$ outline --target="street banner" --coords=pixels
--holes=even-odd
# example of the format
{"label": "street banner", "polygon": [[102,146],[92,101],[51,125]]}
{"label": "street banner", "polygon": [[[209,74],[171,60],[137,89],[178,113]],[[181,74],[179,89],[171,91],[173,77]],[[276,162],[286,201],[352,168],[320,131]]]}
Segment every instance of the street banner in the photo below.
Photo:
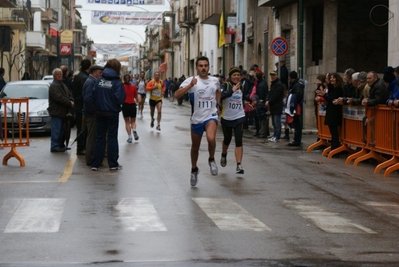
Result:
{"label": "street banner", "polygon": [[117,5],[163,5],[165,4],[165,0],[87,0],[87,3],[92,4],[98,4]]}
{"label": "street banner", "polygon": [[224,17],[224,13],[222,12],[220,17],[219,26],[219,47],[220,47],[224,46],[226,42],[225,39],[225,30]]}
{"label": "street banner", "polygon": [[91,50],[96,51],[98,55],[99,54],[110,54],[114,56],[115,58],[126,57],[139,56],[139,46],[136,44],[128,44],[130,43],[122,44],[99,44],[95,43],[91,45]]}
{"label": "street banner", "polygon": [[163,20],[162,17],[162,12],[145,12],[123,11],[92,11],[91,24],[100,25],[109,24],[116,25],[114,24],[121,25],[162,25]]}
{"label": "street banner", "polygon": [[349,106],[344,106],[343,113],[343,118],[353,120],[362,121],[364,117],[365,115],[366,117],[366,109],[365,107]]}
{"label": "street banner", "polygon": [[230,16],[228,17],[227,18],[227,29],[226,34],[234,34],[236,33],[237,21],[237,17],[234,17]]}

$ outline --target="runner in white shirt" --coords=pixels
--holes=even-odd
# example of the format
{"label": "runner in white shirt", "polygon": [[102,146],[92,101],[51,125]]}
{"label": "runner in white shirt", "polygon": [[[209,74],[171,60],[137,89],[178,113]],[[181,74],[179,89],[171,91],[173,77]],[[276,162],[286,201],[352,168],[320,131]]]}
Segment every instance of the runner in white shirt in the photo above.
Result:
{"label": "runner in white shirt", "polygon": [[221,95],[219,82],[216,77],[208,76],[209,68],[209,59],[206,57],[199,57],[196,62],[196,66],[197,76],[187,78],[180,86],[179,90],[175,91],[175,98],[178,99],[188,92],[192,107],[191,124],[191,137],[192,141],[191,152],[191,163],[192,167],[190,181],[191,186],[196,186],[198,179],[199,169],[197,165],[199,150],[203,133],[205,130],[208,143],[209,158],[208,161],[212,175],[218,175],[218,169],[214,157],[216,146],[216,140],[215,140],[217,128],[219,108],[219,103]]}
{"label": "runner in white shirt", "polygon": [[140,72],[140,76],[137,80],[136,78],[136,84],[138,91],[138,110],[140,114],[140,117],[143,118],[143,114],[144,104],[146,96],[146,90],[145,90],[147,83],[145,80],[145,72],[143,71]]}

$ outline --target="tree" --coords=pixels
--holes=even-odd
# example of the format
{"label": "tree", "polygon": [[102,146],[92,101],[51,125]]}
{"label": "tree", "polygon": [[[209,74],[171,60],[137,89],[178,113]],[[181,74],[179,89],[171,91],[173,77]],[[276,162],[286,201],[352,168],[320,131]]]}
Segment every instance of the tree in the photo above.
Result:
{"label": "tree", "polygon": [[[9,78],[11,81],[11,77],[12,69],[17,62],[19,63],[20,62],[21,54],[22,56],[25,51],[25,48],[20,44],[17,46],[13,46],[13,47],[5,56],[8,66],[8,72]],[[17,66],[16,68],[19,74],[18,68]]]}

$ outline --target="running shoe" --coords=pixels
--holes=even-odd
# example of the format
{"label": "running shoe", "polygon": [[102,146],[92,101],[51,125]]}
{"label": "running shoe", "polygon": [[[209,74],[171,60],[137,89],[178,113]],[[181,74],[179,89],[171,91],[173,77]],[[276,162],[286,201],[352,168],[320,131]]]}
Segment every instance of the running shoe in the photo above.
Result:
{"label": "running shoe", "polygon": [[150,127],[153,128],[154,126],[154,119],[151,119]]}
{"label": "running shoe", "polygon": [[134,138],[136,141],[139,140],[139,137],[136,131],[133,131]]}
{"label": "running shoe", "polygon": [[98,171],[98,168],[96,167],[92,167],[91,170],[94,171]]}
{"label": "running shoe", "polygon": [[269,137],[268,141],[276,143],[274,142],[280,142],[280,139],[277,139],[274,137],[270,138]]}
{"label": "running shoe", "polygon": [[160,125],[157,125],[156,130],[161,131]]}
{"label": "running shoe", "polygon": [[210,167],[211,174],[215,176],[216,175],[218,174],[218,168],[216,164],[215,160],[210,161],[208,162]]}
{"label": "running shoe", "polygon": [[191,172],[190,182],[191,186],[196,186],[196,185],[198,181],[198,176],[200,172],[200,170],[198,167],[196,172]]}
{"label": "running shoe", "polygon": [[117,165],[119,166],[109,168],[110,171],[122,170],[122,166],[121,165]]}
{"label": "running shoe", "polygon": [[241,164],[237,164],[236,171],[237,174],[244,174],[244,172],[243,168]]}
{"label": "running shoe", "polygon": [[223,154],[222,154],[220,162],[220,165],[223,167],[225,167],[227,163],[227,156],[223,156]]}
{"label": "running shoe", "polygon": [[128,143],[132,143],[132,136],[129,136],[127,140]]}

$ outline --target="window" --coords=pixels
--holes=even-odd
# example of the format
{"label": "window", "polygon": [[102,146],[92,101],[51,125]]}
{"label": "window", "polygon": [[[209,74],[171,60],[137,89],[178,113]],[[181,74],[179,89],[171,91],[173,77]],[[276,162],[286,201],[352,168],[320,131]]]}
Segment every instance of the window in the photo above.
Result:
{"label": "window", "polygon": [[322,5],[318,6],[316,6],[312,8],[312,61],[315,62],[315,65],[319,65],[319,61],[322,60],[323,56],[323,35],[324,37],[323,28],[323,22],[324,10]]}

